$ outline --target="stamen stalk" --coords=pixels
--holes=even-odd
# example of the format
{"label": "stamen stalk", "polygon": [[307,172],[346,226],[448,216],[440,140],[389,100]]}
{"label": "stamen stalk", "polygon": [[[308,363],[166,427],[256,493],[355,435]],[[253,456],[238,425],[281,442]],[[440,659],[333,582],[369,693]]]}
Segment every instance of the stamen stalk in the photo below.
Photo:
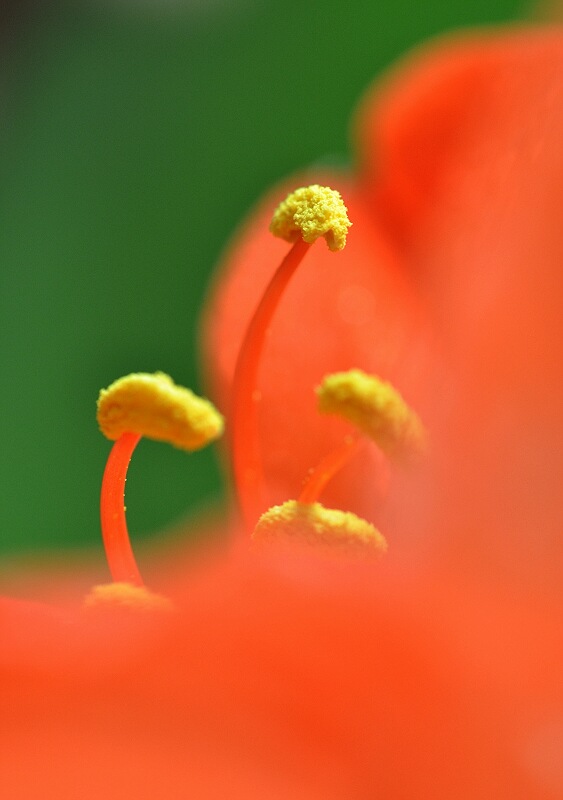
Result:
{"label": "stamen stalk", "polygon": [[359,433],[354,432],[346,437],[339,447],[327,454],[321,461],[310,473],[298,499],[299,503],[313,503],[317,502],[326,485],[357,452],[364,441]]}
{"label": "stamen stalk", "polygon": [[141,437],[138,433],[124,432],[116,441],[110,453],[103,476],[101,494],[101,528],[108,564],[113,580],[139,586],[144,586],[131,546],[126,522],[124,500],[127,470],[132,455]]}
{"label": "stamen stalk", "polygon": [[258,414],[260,395],[257,385],[258,367],[269,326],[280,299],[287,285],[310,246],[300,238],[295,243],[278,268],[266,290],[248,327],[239,355],[235,370],[233,408],[232,416],[233,422],[233,471],[240,509],[245,523],[249,530],[253,529],[259,516],[264,510],[261,497],[262,485],[262,470],[258,427]]}

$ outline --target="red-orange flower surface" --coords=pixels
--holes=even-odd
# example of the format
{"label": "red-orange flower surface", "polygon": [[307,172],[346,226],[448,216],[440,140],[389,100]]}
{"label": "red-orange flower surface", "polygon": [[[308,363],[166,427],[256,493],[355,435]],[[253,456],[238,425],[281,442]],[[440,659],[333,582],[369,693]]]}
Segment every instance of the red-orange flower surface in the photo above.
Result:
{"label": "red-orange flower surface", "polygon": [[[319,243],[311,247],[280,301],[259,366],[262,495],[266,505],[298,496],[307,471],[342,438],[346,425],[317,415],[312,391],[325,374],[356,367],[390,381],[419,413],[429,430],[430,452],[424,465],[389,474],[376,445],[367,446],[330,482],[322,499],[328,505],[361,514],[384,530],[390,551],[377,563],[324,562],[313,553],[297,559],[274,551],[256,555],[240,538],[225,552],[181,559],[151,583],[175,600],[176,612],[150,614],[113,610],[60,610],[9,600],[3,601],[1,784],[7,797],[335,798],[554,799],[563,794],[563,724],[560,565],[563,369],[561,356],[563,307],[563,35],[560,30],[518,30],[450,41],[418,54],[363,103],[356,124],[360,162],[357,175],[304,175],[290,184],[327,183],[341,190],[353,223],[347,248],[336,256]],[[285,192],[279,189],[259,208],[228,253],[205,319],[212,397],[230,420],[234,368],[245,330],[270,277],[289,247],[267,233],[269,218]]]}

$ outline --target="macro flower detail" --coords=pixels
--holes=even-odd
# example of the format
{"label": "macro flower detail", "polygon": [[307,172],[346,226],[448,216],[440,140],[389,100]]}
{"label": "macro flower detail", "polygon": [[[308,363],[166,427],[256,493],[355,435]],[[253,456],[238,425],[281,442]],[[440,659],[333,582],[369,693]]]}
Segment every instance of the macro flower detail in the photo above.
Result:
{"label": "macro flower detail", "polygon": [[270,224],[270,231],[276,236],[292,243],[301,239],[311,245],[320,237],[324,237],[331,252],[344,249],[348,230],[352,223],[348,220],[347,209],[339,192],[327,187],[312,185],[307,187],[300,188],[289,194],[276,210]]}
{"label": "macro flower detail", "polygon": [[386,541],[373,525],[351,513],[326,508],[317,502],[308,503],[291,500],[279,506],[272,507],[261,516],[252,535],[252,541],[255,545],[262,546],[266,545],[278,547],[288,546],[291,553],[302,547],[316,554],[320,554],[335,558],[339,557],[368,559],[381,556],[387,549]]}
{"label": "macro flower detail", "polygon": [[102,534],[108,565],[115,583],[104,586],[96,586],[85,600],[87,607],[117,603],[124,607],[151,608],[162,609],[169,602],[145,588],[130,543],[125,514],[124,498],[127,469],[133,452],[142,436],[171,443],[177,447],[191,451],[201,448],[221,435],[223,431],[223,418],[210,402],[197,396],[188,389],[176,385],[168,375],[159,372],[154,374],[136,373],[122,377],[100,392],[97,405],[97,418],[100,429],[110,440],[116,440],[108,459],[102,483],[100,509]]}
{"label": "macro flower detail", "polygon": [[125,432],[137,433],[152,439],[168,442],[179,448],[191,451],[198,449],[219,437],[223,431],[223,418],[208,400],[198,397],[189,389],[175,385],[170,376],[159,372],[154,374],[138,373],[122,377],[100,392],[97,407],[98,424],[103,434],[111,440],[117,439]]}
{"label": "macro flower detail", "polygon": [[[290,247],[267,232],[275,208],[290,186],[275,189],[252,215],[227,253],[206,312],[204,358],[211,397],[224,412],[242,518],[210,525],[228,535],[201,551],[175,542],[171,557],[151,566],[150,583],[173,601],[174,614],[128,613],[145,596],[125,549],[123,488],[128,460],[141,432],[118,429],[118,457],[108,473],[107,527],[115,584],[94,591],[96,613],[80,604],[93,569],[56,577],[59,596],[35,589],[41,603],[3,598],[0,711],[4,721],[2,779],[17,800],[34,800],[40,774],[42,796],[59,800],[137,797],[296,800],[483,800],[559,800],[563,793],[560,722],[563,718],[560,553],[561,543],[562,253],[563,38],[560,31],[522,28],[438,44],[415,57],[363,103],[356,128],[361,145],[359,173],[301,175],[297,185],[338,185],[355,225],[339,257],[299,239]],[[417,470],[398,469],[394,453],[426,440],[418,414],[431,435],[431,447]],[[350,432],[350,422],[364,429],[373,410],[382,409],[390,439]],[[256,557],[249,534],[275,538],[266,558]],[[302,542],[306,558],[286,558],[287,539]],[[315,557],[325,544],[337,562],[336,570]],[[327,397],[330,413],[320,415],[314,387]],[[372,520],[392,542],[386,557],[373,562],[386,548]],[[384,486],[379,468],[388,468],[393,480]],[[329,510],[316,501],[320,486]]]}
{"label": "macro flower detail", "polygon": [[[294,266],[295,252],[267,231],[281,197],[290,187],[286,184],[274,190],[228,250],[204,319],[204,356],[210,394],[225,414],[230,432],[236,485],[253,482],[252,491],[236,493],[255,498],[242,513],[251,532],[260,513],[294,496],[307,471],[330,450],[339,447],[348,430],[346,424],[320,418],[314,399],[314,389],[326,375],[356,367],[390,382],[425,419],[428,377],[433,367],[432,327],[400,264],[376,233],[357,192],[347,176],[326,174],[326,183],[338,187],[353,223],[345,248],[334,255],[325,247],[297,242],[293,245],[304,259],[302,268]],[[377,466],[381,457],[376,446],[368,444],[328,488],[325,505],[349,510],[368,520],[376,519],[386,493],[385,478]],[[267,326],[269,336],[258,335],[260,354],[253,353],[253,366],[246,365],[244,341]],[[275,315],[268,300],[266,324],[257,310],[270,284]],[[276,265],[288,257],[290,261],[276,278]],[[239,391],[241,384],[248,381],[243,401]],[[375,476],[372,485],[362,478],[367,474]],[[252,418],[252,434],[245,428]]]}
{"label": "macro flower detail", "polygon": [[109,584],[102,584],[94,586],[84,600],[84,607],[91,609],[116,609],[125,610],[129,609],[135,612],[154,612],[169,611],[173,609],[173,605],[170,599],[149,590],[144,586],[140,586],[125,582],[114,582]]}
{"label": "macro flower detail", "polygon": [[[386,550],[386,541],[372,525],[354,514],[322,507],[317,499],[324,487],[357,449],[355,437],[346,436],[343,444],[313,469],[298,500],[271,509],[260,517],[254,516],[258,501],[256,480],[260,470],[259,454],[260,448],[256,426],[255,383],[264,340],[285,286],[306,252],[303,243],[309,246],[320,236],[326,237],[330,249],[343,249],[349,221],[346,208],[339,193],[327,187],[314,185],[293,191],[276,209],[270,228],[273,234],[295,242],[267,289],[250,323],[239,357],[235,391],[238,413],[233,421],[242,427],[242,434],[235,426],[235,475],[238,485],[240,507],[246,514],[246,525],[256,525],[252,537],[254,543],[315,545],[321,550],[363,557],[379,555]],[[150,607],[152,597],[144,587],[131,550],[124,515],[116,505],[121,503],[128,460],[141,435],[168,442],[191,451],[216,438],[223,430],[223,419],[210,402],[175,384],[168,375],[139,373],[121,378],[99,394],[97,418],[100,428],[107,437],[117,440],[104,477],[101,505],[102,533],[111,570],[116,583],[95,588],[86,599],[87,606],[118,602],[124,606]],[[327,376],[319,392],[319,410],[348,418],[385,446],[402,440],[403,449],[409,444],[405,431],[419,420],[390,386],[362,373],[353,371],[346,374]],[[155,597],[154,607],[162,606],[161,598]]]}
{"label": "macro flower detail", "polygon": [[232,403],[232,466],[240,509],[247,528],[251,532],[258,518],[266,507],[263,497],[264,474],[259,429],[259,409],[263,395],[257,384],[258,374],[263,351],[275,311],[292,277],[318,237],[325,236],[329,249],[342,250],[346,243],[346,232],[350,224],[346,207],[339,193],[328,187],[313,184],[293,191],[274,211],[270,227],[274,235],[293,242],[292,248],[284,256],[279,266],[267,285],[251,316],[237,356],[233,380]]}
{"label": "macro flower detail", "polygon": [[352,513],[326,508],[317,501],[327,485],[359,450],[362,443],[360,432],[365,433],[390,457],[401,461],[420,454],[427,436],[420,420],[391,385],[358,370],[351,370],[347,372],[328,375],[316,390],[319,412],[327,414],[334,414],[353,423],[358,430],[345,436],[341,444],[329,453],[310,471],[297,501],[292,500],[271,508],[261,516],[251,538],[258,544],[289,544],[293,541],[301,545],[316,546],[327,552],[334,549],[338,554],[366,558],[382,555],[388,548],[383,536],[373,525]]}
{"label": "macro flower detail", "polygon": [[419,417],[405,402],[391,384],[358,370],[350,371],[328,375],[317,389],[318,409],[323,414],[336,414],[350,421],[378,444],[383,451],[391,457],[401,460],[421,454],[426,450],[426,433]]}

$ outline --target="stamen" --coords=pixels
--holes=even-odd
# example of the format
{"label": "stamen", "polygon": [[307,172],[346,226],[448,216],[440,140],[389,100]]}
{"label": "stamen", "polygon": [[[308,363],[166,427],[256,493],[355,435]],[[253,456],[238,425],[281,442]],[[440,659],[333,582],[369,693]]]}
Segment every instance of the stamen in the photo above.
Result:
{"label": "stamen", "polygon": [[388,547],[381,533],[366,521],[349,512],[326,509],[317,501],[326,484],[349,460],[357,451],[362,441],[360,431],[372,438],[387,455],[398,459],[422,452],[426,443],[426,433],[418,416],[409,408],[396,390],[388,383],[358,370],[327,375],[317,390],[319,412],[337,414],[353,423],[359,430],[345,438],[339,447],[327,455],[311,473],[297,501],[293,500],[272,508],[262,515],[252,535],[254,544],[269,544],[274,542],[278,545],[321,548],[332,555],[343,553],[364,558],[383,554]]}
{"label": "stamen", "polygon": [[328,375],[317,389],[318,408],[321,413],[336,414],[351,422],[373,440],[390,458],[401,461],[420,455],[427,449],[427,434],[419,417],[406,403],[392,385],[376,377],[357,370],[350,371]]}
{"label": "stamen", "polygon": [[310,549],[331,556],[343,556],[364,560],[378,558],[386,552],[387,544],[383,536],[374,526],[350,512],[324,508],[320,503],[302,503],[293,499],[279,506],[274,506],[261,516],[252,535],[252,541],[255,546],[265,546],[274,545],[278,548],[287,549]]}
{"label": "stamen", "polygon": [[281,296],[312,242],[320,236],[324,236],[330,249],[337,250],[344,248],[349,223],[346,209],[338,192],[315,185],[300,189],[288,196],[275,212],[270,229],[275,235],[295,243],[278,268],[266,290],[249,324],[239,355],[235,370],[233,392],[233,471],[241,512],[247,528],[251,531],[263,507],[261,496],[262,471],[258,430],[258,409],[261,397],[257,385],[258,368],[268,330]]}
{"label": "stamen", "polygon": [[123,582],[115,583],[94,586],[84,600],[85,607],[94,609],[111,608],[119,608],[134,611],[169,611],[173,609],[173,605],[170,599],[149,590],[144,586],[138,586]]}
{"label": "stamen", "polygon": [[[101,391],[98,401],[97,419],[103,433],[110,439],[117,439],[109,456],[102,483],[101,498],[101,529],[109,568],[115,582],[139,588],[144,586],[131,548],[125,515],[124,495],[127,470],[133,451],[143,435],[156,440],[167,441],[180,448],[192,451],[200,448],[220,436],[223,430],[223,419],[210,402],[196,396],[189,390],[175,385],[170,377],[162,373],[149,374],[139,373],[120,378],[107,389]],[[108,590],[104,597],[115,596],[116,589]]]}

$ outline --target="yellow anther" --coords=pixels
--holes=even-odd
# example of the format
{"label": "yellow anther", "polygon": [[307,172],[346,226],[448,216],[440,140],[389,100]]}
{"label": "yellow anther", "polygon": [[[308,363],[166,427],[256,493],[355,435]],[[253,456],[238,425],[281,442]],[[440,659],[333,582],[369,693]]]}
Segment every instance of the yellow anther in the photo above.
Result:
{"label": "yellow anther", "polygon": [[173,609],[173,603],[167,598],[152,592],[143,586],[136,586],[123,582],[112,583],[94,586],[83,602],[87,608],[117,608],[142,612],[153,611],[169,611]]}
{"label": "yellow anther", "polygon": [[252,535],[252,541],[257,546],[274,544],[283,547],[297,547],[319,551],[329,555],[341,555],[363,560],[381,556],[387,551],[387,543],[381,533],[369,523],[350,512],[328,509],[317,503],[301,503],[295,500],[290,500],[279,506],[274,506],[261,516]]}
{"label": "yellow anther", "polygon": [[357,370],[328,375],[317,389],[318,409],[321,413],[336,414],[348,420],[377,443],[380,448],[391,458],[402,459],[418,455],[425,451],[427,438],[425,429],[419,417],[406,403],[392,385],[376,377]]}
{"label": "yellow anther", "polygon": [[176,385],[168,375],[159,372],[154,374],[138,373],[121,378],[100,392],[97,408],[97,420],[103,434],[111,440],[116,440],[125,432],[137,433],[152,439],[169,442],[177,447],[191,451],[199,449],[222,434],[224,425],[224,419],[209,401],[199,397],[188,389]]}
{"label": "yellow anther", "polygon": [[331,252],[344,249],[348,229],[352,223],[348,220],[347,209],[338,191],[318,185],[311,186],[298,189],[289,195],[276,209],[270,225],[270,231],[276,236],[290,242],[295,242],[301,236],[305,242],[310,244],[320,237],[324,237]]}

